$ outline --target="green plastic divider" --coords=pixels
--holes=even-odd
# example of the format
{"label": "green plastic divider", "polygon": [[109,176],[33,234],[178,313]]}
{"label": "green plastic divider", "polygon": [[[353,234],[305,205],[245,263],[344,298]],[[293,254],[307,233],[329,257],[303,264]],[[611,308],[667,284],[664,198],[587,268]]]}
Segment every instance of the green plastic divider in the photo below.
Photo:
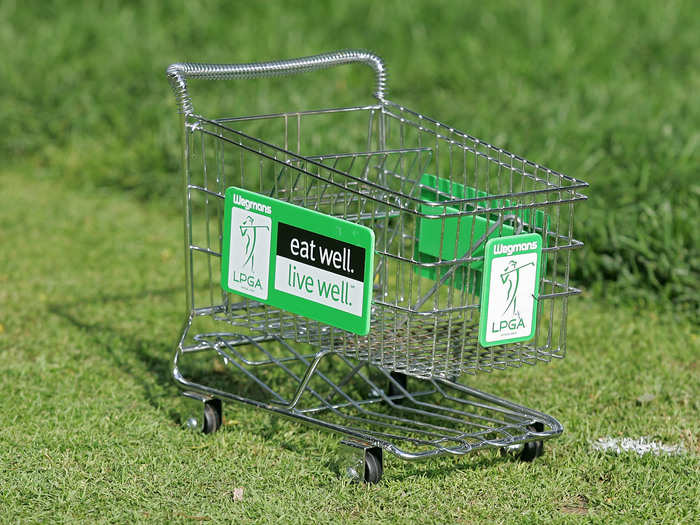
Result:
{"label": "green plastic divider", "polygon": [[[485,198],[478,201],[478,207],[495,210],[488,215],[459,215],[460,209],[449,205],[439,206],[421,203],[420,212],[429,215],[440,215],[439,218],[419,218],[417,235],[418,239],[414,249],[414,258],[420,262],[427,263],[464,257],[470,250],[473,244],[477,243],[498,220],[499,214],[498,209],[518,205],[513,201],[506,199],[487,199],[491,195],[484,191],[429,174],[423,174],[421,178],[421,199],[427,203],[437,203],[457,199]],[[444,283],[460,289],[467,288],[469,292],[480,296],[483,266],[483,258],[460,266]],[[523,233],[538,231],[542,232],[544,247],[547,242],[546,231],[549,227],[550,219],[542,210],[520,209],[509,212],[523,220]],[[450,266],[440,267],[416,267],[417,274],[433,280],[439,280]],[[487,239],[513,235],[516,229],[508,224],[504,224],[489,235]],[[472,257],[483,257],[486,240],[471,253]],[[462,211],[473,211],[475,207],[467,204]],[[456,214],[451,217],[445,215]]]}

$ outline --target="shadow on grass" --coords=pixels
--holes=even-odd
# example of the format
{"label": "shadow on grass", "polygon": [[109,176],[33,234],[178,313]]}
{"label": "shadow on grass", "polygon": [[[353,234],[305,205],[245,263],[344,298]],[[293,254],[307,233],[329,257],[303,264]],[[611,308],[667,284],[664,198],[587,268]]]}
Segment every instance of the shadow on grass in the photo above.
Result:
{"label": "shadow on grass", "polygon": [[[89,335],[96,347],[112,360],[117,368],[137,382],[144,393],[144,398],[151,406],[160,410],[164,409],[163,398],[180,399],[180,391],[172,377],[173,355],[184,315],[178,317],[166,339],[154,337],[147,331],[134,332],[119,324],[94,320],[109,317],[110,309],[118,306],[137,312],[136,304],[154,298],[167,298],[182,292],[181,287],[169,287],[155,290],[147,290],[126,294],[100,294],[65,303],[54,302],[48,305],[48,312],[65,320],[82,332]],[[197,378],[197,382],[224,390],[232,391],[244,396],[259,398],[265,394],[255,384],[245,378],[213,366],[211,360],[194,363],[192,372]],[[172,407],[167,409],[168,418],[177,425],[184,425],[183,412]]]}
{"label": "shadow on grass", "polygon": [[[144,397],[153,408],[163,409],[162,404],[158,402],[168,393],[175,390],[171,372],[171,357],[177,335],[173,329],[172,339],[167,342],[140,336],[116,325],[92,320],[96,317],[102,317],[109,314],[107,306],[96,316],[88,315],[86,311],[92,309],[97,305],[111,305],[122,304],[126,308],[131,308],[135,303],[155,297],[168,297],[181,291],[180,286],[155,290],[146,290],[129,294],[101,294],[67,303],[51,303],[47,306],[49,312],[65,320],[84,333],[89,335],[93,341],[114,363],[122,371],[138,382],[144,393]],[[181,417],[172,408],[167,415],[178,424]]]}

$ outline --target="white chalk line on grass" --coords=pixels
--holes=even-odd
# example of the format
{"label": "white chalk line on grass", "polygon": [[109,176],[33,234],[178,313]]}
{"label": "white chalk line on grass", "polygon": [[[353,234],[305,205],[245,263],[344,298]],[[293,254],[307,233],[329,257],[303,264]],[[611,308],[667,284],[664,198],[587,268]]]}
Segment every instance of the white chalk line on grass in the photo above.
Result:
{"label": "white chalk line on grass", "polygon": [[591,444],[595,450],[620,454],[624,452],[634,452],[641,456],[645,454],[664,455],[681,455],[687,452],[685,448],[682,444],[674,445],[667,445],[644,436],[639,438],[623,437],[619,438],[605,437],[599,438]]}

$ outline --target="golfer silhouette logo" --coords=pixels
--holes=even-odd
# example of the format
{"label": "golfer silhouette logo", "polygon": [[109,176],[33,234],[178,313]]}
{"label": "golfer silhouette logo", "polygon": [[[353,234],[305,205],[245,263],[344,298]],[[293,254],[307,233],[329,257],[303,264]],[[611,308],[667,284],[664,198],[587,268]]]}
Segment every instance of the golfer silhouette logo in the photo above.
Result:
{"label": "golfer silhouette logo", "polygon": [[504,316],[510,309],[512,312],[512,317],[519,316],[519,312],[516,311],[517,306],[516,302],[518,289],[520,280],[520,270],[528,266],[534,266],[533,261],[517,267],[517,260],[510,260],[504,271],[500,274],[501,282],[508,287],[507,291],[506,306],[503,312]]}
{"label": "golfer silhouette logo", "polygon": [[251,272],[254,268],[254,257],[257,238],[257,231],[260,227],[269,230],[268,225],[255,225],[253,217],[249,215],[244,220],[239,226],[241,235],[244,242],[245,259],[242,267],[245,268],[249,263]]}

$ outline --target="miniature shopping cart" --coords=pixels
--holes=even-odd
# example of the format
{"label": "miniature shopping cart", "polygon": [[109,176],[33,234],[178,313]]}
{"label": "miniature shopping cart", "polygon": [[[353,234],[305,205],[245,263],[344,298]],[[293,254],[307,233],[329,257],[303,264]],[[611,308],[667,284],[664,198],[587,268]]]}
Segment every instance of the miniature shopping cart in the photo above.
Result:
{"label": "miniature shopping cart", "polygon": [[[347,471],[370,483],[381,479],[383,450],[408,460],[494,448],[509,451],[529,462],[542,453],[542,441],[563,432],[555,418],[467,386],[463,380],[471,375],[548,362],[565,356],[567,299],[580,291],[570,285],[571,251],[583,244],[573,238],[573,204],[587,198],[579,192],[587,184],[512,154],[386,99],[386,70],[381,58],[365,51],[344,51],[298,59],[236,65],[172,64],[167,71],[184,119],[185,250],[187,314],[174,359],[173,376],[187,397],[203,402],[203,417],[195,424],[208,434],[222,425],[222,400],[240,402],[336,432],[359,459]],[[290,75],[345,64],[365,64],[376,73],[375,96],[364,105],[336,109],[306,108],[288,112],[220,118],[199,114],[188,84],[193,79],[225,80]]]}

